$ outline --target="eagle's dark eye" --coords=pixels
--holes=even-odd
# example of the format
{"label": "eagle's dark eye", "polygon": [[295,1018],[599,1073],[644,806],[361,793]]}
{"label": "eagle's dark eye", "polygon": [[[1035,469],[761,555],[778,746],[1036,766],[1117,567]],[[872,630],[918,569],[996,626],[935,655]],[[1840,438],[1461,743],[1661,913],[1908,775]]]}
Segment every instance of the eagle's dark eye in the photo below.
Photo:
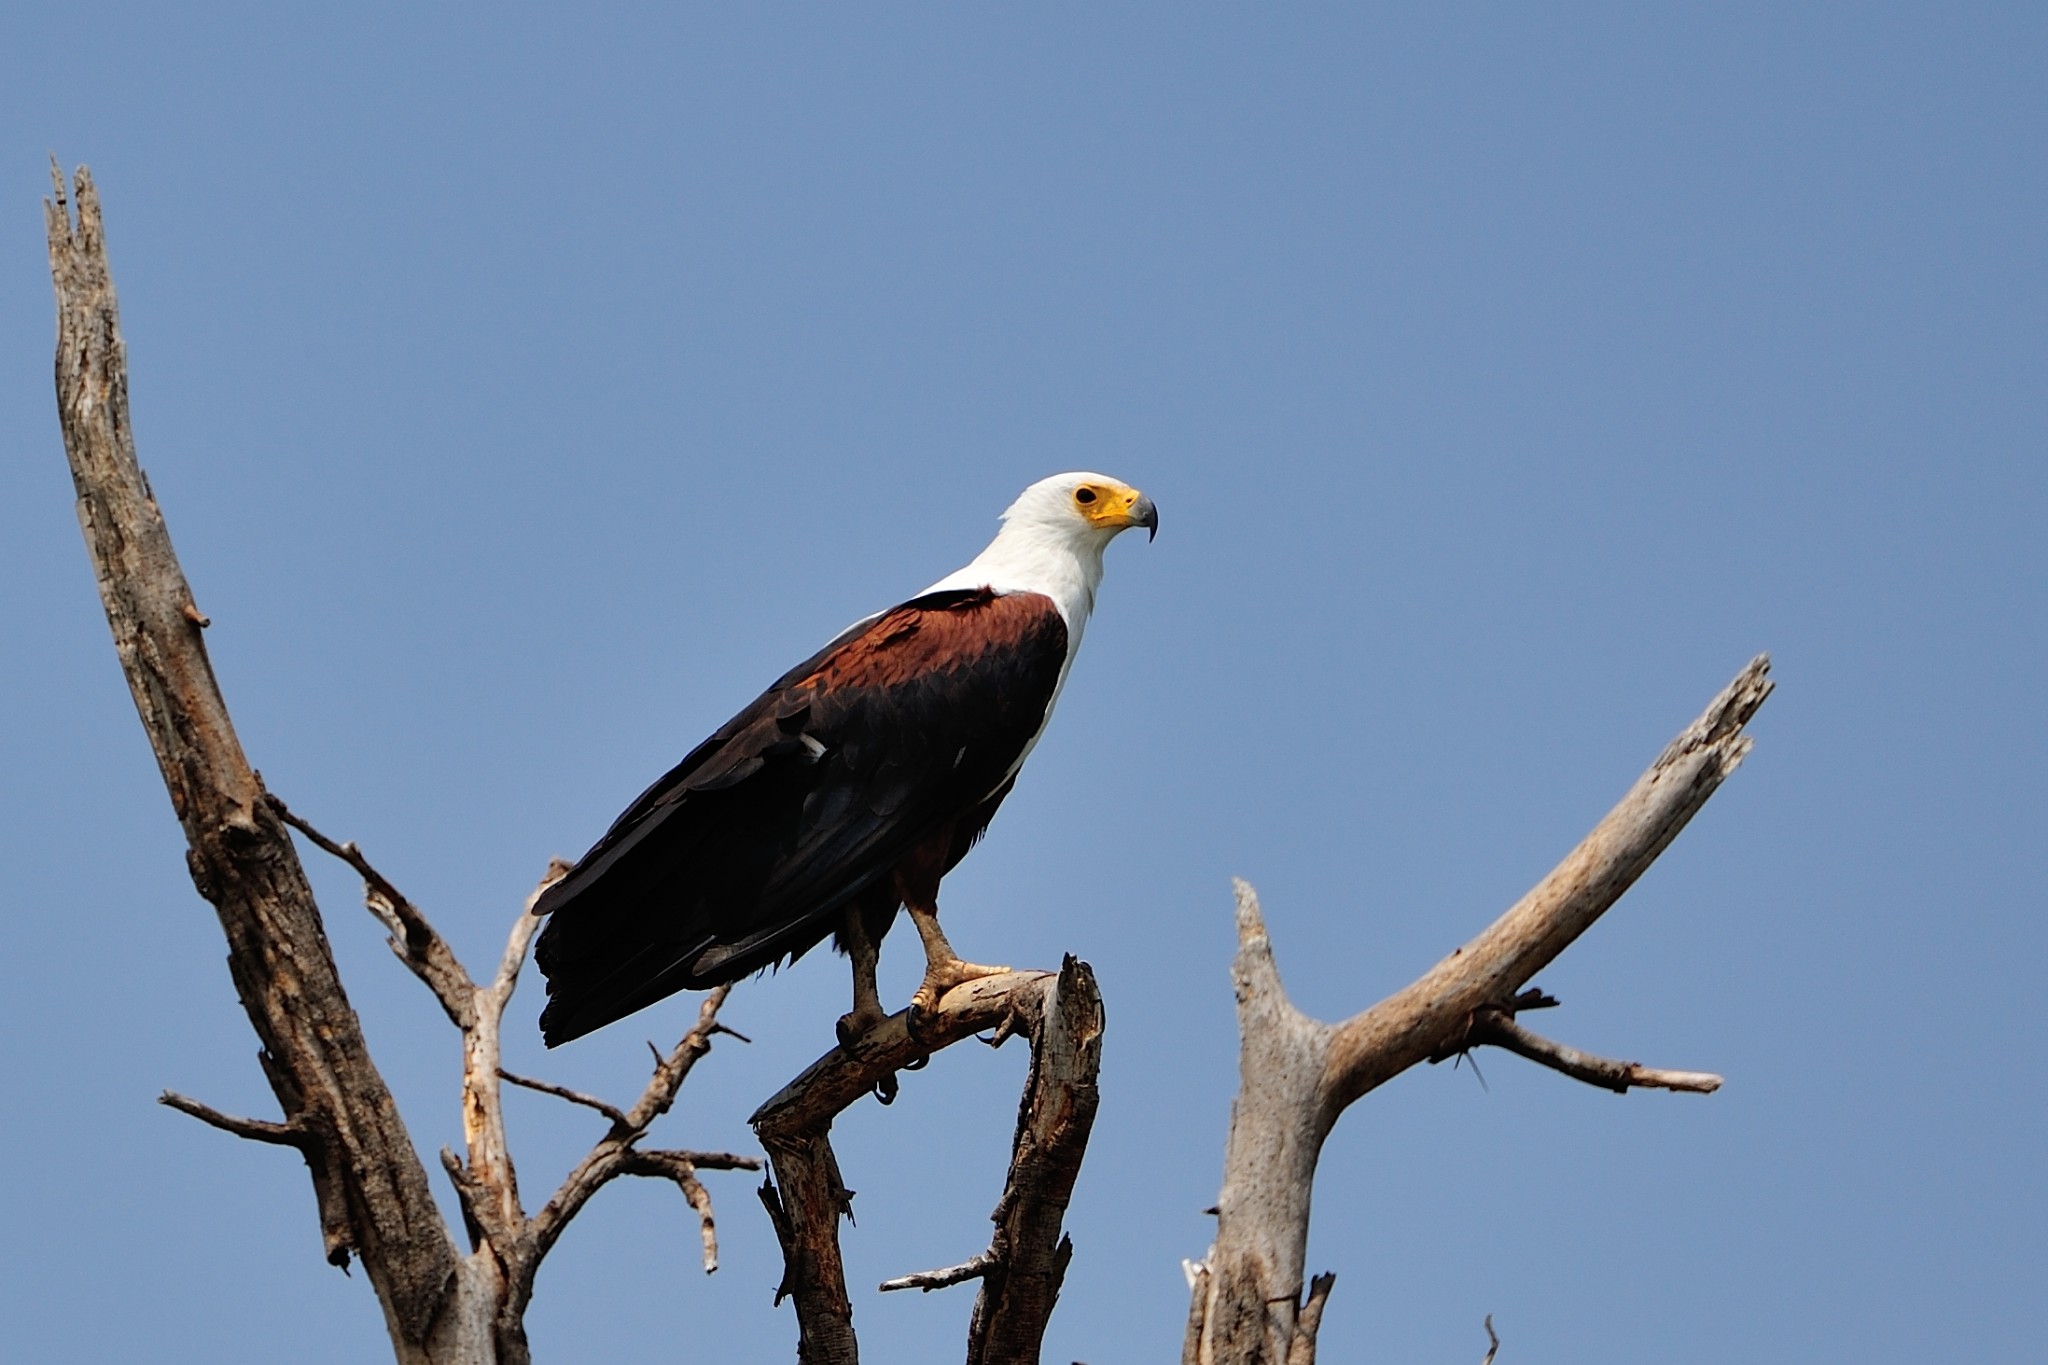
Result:
{"label": "eagle's dark eye", "polygon": [[1074,495],[1076,502],[1084,507],[1096,501],[1097,495],[1094,489],[1084,486],[1076,491]]}

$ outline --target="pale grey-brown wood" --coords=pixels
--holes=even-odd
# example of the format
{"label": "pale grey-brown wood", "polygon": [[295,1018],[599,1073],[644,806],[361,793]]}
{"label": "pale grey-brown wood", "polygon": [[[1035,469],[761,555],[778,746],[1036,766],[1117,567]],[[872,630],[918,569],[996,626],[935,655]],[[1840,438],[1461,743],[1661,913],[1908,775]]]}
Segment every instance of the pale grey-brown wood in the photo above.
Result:
{"label": "pale grey-brown wood", "polygon": [[[201,894],[213,904],[230,946],[230,975],[263,1047],[259,1059],[285,1116],[281,1122],[240,1118],[166,1091],[162,1102],[239,1137],[299,1149],[310,1168],[327,1256],[338,1266],[359,1259],[383,1309],[395,1356],[404,1365],[526,1365],[523,1318],[541,1259],[595,1191],[621,1174],[673,1181],[699,1219],[707,1271],[717,1266],[712,1208],[697,1170],[760,1168],[758,1159],[722,1153],[643,1150],[637,1145],[711,1045],[725,988],[705,998],[696,1027],[658,1065],[643,1094],[629,1111],[595,1101],[612,1125],[537,1215],[525,1216],[504,1128],[499,1060],[502,1020],[539,922],[522,906],[492,980],[478,986],[424,915],[350,843],[330,841],[265,791],[239,745],[200,634],[209,622],[196,606],[136,453],[128,408],[125,360],[98,199],[88,172],[79,170],[72,195],[54,166],[55,196],[45,205],[58,326],[55,375],[61,429],[78,496],[78,514],[118,654],[188,845],[188,868]],[[293,827],[363,876],[366,905],[389,932],[393,953],[428,986],[462,1035],[464,1154],[440,1153],[463,1210],[468,1251],[457,1246],[430,1193],[427,1176],[366,1045],[333,963],[323,925],[288,830]],[[541,887],[567,869],[555,863]]]}
{"label": "pale grey-brown wood", "polygon": [[1768,658],[1758,657],[1676,738],[1601,822],[1549,875],[1487,929],[1398,994],[1336,1025],[1303,1016],[1285,995],[1256,896],[1248,885],[1237,883],[1238,952],[1232,965],[1240,1031],[1240,1091],[1233,1105],[1215,1242],[1203,1262],[1189,1265],[1191,1308],[1183,1349],[1183,1365],[1282,1365],[1314,1357],[1314,1335],[1330,1285],[1319,1279],[1305,1307],[1303,1270],[1314,1177],[1322,1143],[1346,1106],[1413,1064],[1481,1043],[1503,1043],[1569,1074],[1612,1088],[1617,1080],[1705,1092],[1718,1087],[1719,1077],[1608,1063],[1529,1035],[1512,1021],[1517,992],[1619,899],[1742,760],[1752,744],[1743,729],[1771,691]]}

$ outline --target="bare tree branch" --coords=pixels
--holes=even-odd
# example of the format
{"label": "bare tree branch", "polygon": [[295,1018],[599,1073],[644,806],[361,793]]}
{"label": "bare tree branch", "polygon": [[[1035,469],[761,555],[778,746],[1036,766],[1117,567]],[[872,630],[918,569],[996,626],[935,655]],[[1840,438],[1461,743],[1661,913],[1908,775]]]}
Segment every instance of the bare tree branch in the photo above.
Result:
{"label": "bare tree branch", "polygon": [[551,1083],[521,1076],[499,1068],[499,1079],[523,1088],[555,1096],[575,1104],[590,1108],[600,1113],[617,1126],[630,1126],[625,1112],[603,1099]]}
{"label": "bare tree branch", "polygon": [[969,1330],[968,1365],[1034,1365],[1073,1251],[1061,1228],[1082,1161],[1098,1104],[1097,1082],[1106,1016],[1092,968],[1068,954],[1058,977],[1044,985],[1037,1010],[1030,1015],[1031,1073],[1024,1088],[1007,1181],[992,1217],[996,1230]]}
{"label": "bare tree branch", "polygon": [[677,1184],[699,1219],[704,1271],[709,1275],[718,1269],[718,1248],[712,1202],[708,1191],[695,1176],[699,1168],[760,1170],[764,1164],[760,1159],[740,1156],[671,1150],[629,1150],[622,1156],[619,1174],[667,1179]]}
{"label": "bare tree branch", "polygon": [[475,987],[448,945],[419,909],[370,863],[353,841],[336,843],[289,809],[280,797],[266,791],[264,799],[277,816],[325,852],[349,865],[364,881],[364,905],[388,931],[391,951],[431,990],[452,1022],[460,1029],[471,1025]]}
{"label": "bare tree branch", "polygon": [[771,1175],[759,1191],[784,1254],[785,1272],[774,1299],[778,1304],[787,1297],[793,1301],[799,1325],[799,1365],[855,1365],[858,1353],[837,1230],[840,1217],[851,1218],[852,1191],[846,1188],[826,1133],[827,1124],[795,1133],[760,1134],[770,1161]]}
{"label": "bare tree branch", "polygon": [[304,1124],[296,1121],[278,1122],[251,1119],[227,1114],[176,1092],[166,1090],[159,1097],[158,1102],[231,1134],[253,1141],[296,1147],[303,1147],[316,1140]]}
{"label": "bare tree branch", "polygon": [[915,1067],[947,1046],[987,1029],[1004,1026],[1015,1009],[1035,1002],[1038,990],[1055,974],[1042,971],[1009,972],[971,981],[947,993],[914,1038],[909,1030],[908,1011],[899,1011],[858,1039],[851,1050],[835,1047],[757,1108],[749,1121],[759,1137],[799,1132],[828,1121],[869,1093],[890,1074]]}
{"label": "bare tree branch", "polygon": [[1542,1037],[1524,1028],[1506,1011],[1489,1007],[1475,1013],[1467,1039],[1471,1045],[1488,1044],[1497,1046],[1583,1082],[1623,1094],[1631,1088],[1655,1088],[1694,1093],[1713,1093],[1723,1085],[1723,1077],[1709,1073],[1655,1069],[1633,1062],[1617,1061],[1595,1056]]}
{"label": "bare tree branch", "polygon": [[985,1251],[961,1264],[938,1270],[914,1273],[882,1282],[878,1287],[878,1292],[889,1292],[913,1288],[926,1292],[951,1286],[984,1276],[998,1263],[993,1251]]}
{"label": "bare tree branch", "polygon": [[1337,1026],[1328,1063],[1332,1073],[1325,1086],[1324,1131],[1346,1105],[1387,1079],[1426,1058],[1479,1007],[1508,999],[1610,908],[1693,817],[1748,754],[1753,741],[1742,731],[1772,690],[1767,656],[1758,656],[1673,741],[1615,807],[1554,870],[1486,930],[1403,991]]}
{"label": "bare tree branch", "polygon": [[536,1265],[594,1193],[625,1170],[631,1148],[661,1114],[667,1112],[696,1061],[710,1050],[719,1012],[732,987],[721,986],[708,993],[700,1003],[698,1024],[660,1061],[640,1098],[567,1176],[547,1204],[533,1216],[529,1229]]}
{"label": "bare tree branch", "polygon": [[[1514,1025],[1513,1012],[1554,1004],[1540,992],[1522,992],[1527,982],[1611,907],[1713,794],[1751,748],[1744,728],[1771,691],[1768,659],[1760,655],[1673,741],[1607,816],[1556,869],[1494,923],[1403,991],[1335,1026],[1299,1012],[1285,996],[1256,896],[1238,883],[1239,949],[1233,964],[1240,1032],[1240,1090],[1233,1107],[1216,1241],[1198,1276],[1190,1275],[1193,1301],[1183,1359],[1195,1365],[1287,1359],[1303,1328],[1303,1266],[1314,1172],[1322,1143],[1342,1110],[1373,1088],[1420,1061],[1455,1052],[1476,1032],[1556,1066],[1569,1052]],[[1602,1073],[1596,1059],[1572,1054],[1582,1080]],[[1675,1076],[1640,1069],[1626,1073],[1632,1085]],[[1708,1077],[1686,1073],[1681,1088],[1708,1089]]]}
{"label": "bare tree branch", "polygon": [[1489,1348],[1483,1360],[1482,1365],[1493,1365],[1500,1345],[1500,1340],[1494,1329],[1491,1314],[1485,1316],[1484,1327],[1489,1340]]}

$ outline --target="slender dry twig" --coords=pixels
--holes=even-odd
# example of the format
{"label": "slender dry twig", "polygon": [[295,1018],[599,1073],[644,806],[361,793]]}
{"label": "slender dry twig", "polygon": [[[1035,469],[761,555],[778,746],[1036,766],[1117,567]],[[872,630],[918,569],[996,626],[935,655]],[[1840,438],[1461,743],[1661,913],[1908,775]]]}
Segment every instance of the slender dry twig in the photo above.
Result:
{"label": "slender dry twig", "polygon": [[158,1102],[231,1134],[250,1140],[286,1146],[302,1147],[315,1140],[306,1123],[297,1119],[280,1122],[253,1119],[227,1114],[181,1094],[167,1090],[158,1097]]}
{"label": "slender dry twig", "polygon": [[914,1273],[882,1282],[878,1287],[879,1292],[889,1292],[915,1288],[924,1292],[947,1287],[985,1276],[997,1263],[997,1258],[992,1251],[985,1251],[963,1263],[943,1269]]}
{"label": "slender dry twig", "polygon": [[421,912],[388,878],[372,865],[353,841],[335,842],[290,809],[282,799],[266,791],[264,801],[279,818],[325,852],[350,866],[364,882],[364,905],[387,930],[391,951],[429,988],[457,1028],[469,1028],[473,1021],[475,986],[444,939]]}
{"label": "slender dry twig", "polygon": [[709,1051],[719,1012],[732,987],[721,986],[708,993],[700,1004],[698,1022],[670,1053],[661,1058],[640,1098],[567,1176],[545,1206],[532,1217],[529,1232],[539,1255],[544,1255],[593,1194],[625,1170],[631,1148],[659,1116],[667,1112],[696,1061]]}
{"label": "slender dry twig", "polygon": [[1489,1340],[1489,1348],[1483,1360],[1482,1365],[1493,1365],[1501,1342],[1494,1329],[1491,1314],[1485,1316],[1484,1327]]}
{"label": "slender dry twig", "polygon": [[1588,1084],[1623,1094],[1632,1088],[1655,1088],[1692,1093],[1714,1093],[1725,1081],[1716,1074],[1651,1068],[1632,1062],[1616,1061],[1583,1052],[1528,1031],[1503,1009],[1487,1008],[1476,1011],[1467,1038],[1469,1045],[1488,1044],[1502,1048]]}
{"label": "slender dry twig", "polygon": [[597,1111],[620,1127],[630,1126],[625,1111],[603,1099],[548,1082],[517,1075],[500,1067],[498,1074],[500,1079],[523,1088],[551,1095]]}
{"label": "slender dry twig", "polygon": [[704,1271],[709,1275],[718,1269],[718,1248],[712,1202],[709,1193],[695,1175],[699,1168],[761,1170],[764,1163],[760,1159],[723,1153],[704,1153],[674,1150],[645,1150],[629,1149],[620,1158],[618,1174],[666,1179],[677,1184],[699,1219]]}

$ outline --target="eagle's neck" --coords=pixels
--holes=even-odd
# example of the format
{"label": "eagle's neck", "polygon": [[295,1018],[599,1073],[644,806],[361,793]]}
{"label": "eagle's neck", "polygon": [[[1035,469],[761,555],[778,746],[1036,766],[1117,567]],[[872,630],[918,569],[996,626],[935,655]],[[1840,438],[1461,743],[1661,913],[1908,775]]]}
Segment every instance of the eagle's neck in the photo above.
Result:
{"label": "eagle's neck", "polygon": [[1103,551],[1106,541],[1014,517],[974,560],[931,586],[926,592],[987,586],[1000,594],[1027,592],[1043,594],[1055,603],[1066,625],[1070,657],[1078,645],[1103,574]]}

